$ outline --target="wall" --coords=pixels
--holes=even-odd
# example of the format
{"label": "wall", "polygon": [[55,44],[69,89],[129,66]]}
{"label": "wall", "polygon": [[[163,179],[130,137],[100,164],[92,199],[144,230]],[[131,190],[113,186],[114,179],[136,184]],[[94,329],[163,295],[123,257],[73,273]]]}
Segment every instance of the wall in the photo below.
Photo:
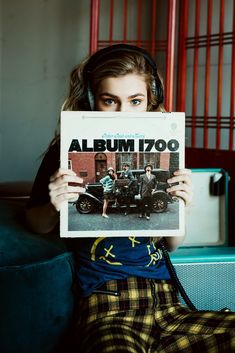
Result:
{"label": "wall", "polygon": [[[65,96],[68,85],[68,78],[71,68],[87,55],[89,48],[90,1],[84,0],[10,0],[0,0],[1,17],[0,32],[1,39],[0,71],[1,85],[0,98],[1,108],[0,117],[0,160],[1,166],[0,181],[33,180],[41,160],[41,155],[45,150],[53,136],[59,116],[61,105]],[[127,35],[129,39],[136,39],[137,25],[137,14],[136,1],[129,0],[129,14],[128,31]],[[101,1],[101,9],[100,36],[107,40],[107,29],[109,25],[109,0]],[[118,40],[123,33],[120,23],[123,19],[123,2],[115,1],[114,38]],[[150,29],[148,21],[150,16],[151,2],[147,1],[143,7],[141,34],[143,38],[149,38]],[[162,25],[157,27],[158,37],[166,30],[166,20]],[[163,63],[165,59],[161,61],[162,53],[158,53],[158,62]],[[164,68],[159,64],[160,69],[164,72]],[[161,7],[163,6],[165,2],[161,0]]]}
{"label": "wall", "polygon": [[54,134],[60,111],[60,107],[67,92],[69,72],[73,66],[86,56],[89,50],[89,1],[66,0],[1,0],[0,5],[1,26],[0,31],[0,76],[1,80],[0,93],[0,181],[33,180],[39,165],[41,155],[47,147]]}
{"label": "wall", "polygon": [[[221,117],[230,117],[231,76],[232,45],[223,45],[223,51],[222,106]],[[213,117],[217,116],[217,90],[218,78],[219,46],[211,46],[210,88],[209,103],[209,116]],[[204,116],[205,77],[206,53],[206,48],[199,48],[198,84],[197,101],[197,116]],[[192,114],[193,74],[194,50],[188,50],[187,62],[186,113],[190,117]],[[235,4],[233,0],[225,0],[224,17],[224,32],[232,32],[233,11],[233,7]],[[219,33],[220,5],[220,0],[212,0],[212,29],[211,33],[215,34]],[[205,35],[207,32],[207,1],[201,1],[200,16],[200,31],[199,35]],[[195,20],[195,0],[189,1],[188,37],[194,36]],[[228,129],[223,129],[221,133],[221,149],[228,149],[229,131]],[[216,136],[216,129],[209,129],[209,148],[215,148]],[[198,128],[196,137],[197,141],[197,147],[203,147],[203,129]],[[186,130],[187,135],[186,138],[187,146],[191,146],[191,128]]]}
{"label": "wall", "polygon": [[[3,149],[3,144],[2,127],[1,129],[2,123],[2,78],[2,54],[1,56],[3,44],[2,27],[2,2],[0,2],[0,162],[3,162],[2,161]],[[0,176],[3,169],[2,163],[1,164],[0,171]]]}
{"label": "wall", "polygon": [[[59,116],[60,108],[67,91],[69,73],[72,67],[85,57],[89,50],[89,43],[90,1],[84,0],[0,0],[0,166],[0,181],[30,180],[34,178],[40,162],[40,157],[47,147],[53,135]],[[231,59],[231,46],[224,46],[224,67],[223,102],[222,115],[228,115],[229,111]],[[212,48],[211,59],[213,63],[211,74],[210,116],[216,114],[216,108],[217,93],[216,86],[218,61],[217,48]],[[205,49],[201,49],[200,54],[198,106],[198,114],[203,114],[204,75],[205,69]],[[129,5],[130,19],[128,26],[128,39],[136,38],[137,22],[137,16],[136,1],[131,0]],[[193,55],[189,54],[188,59],[187,105],[186,110],[187,115],[191,115],[193,64]],[[109,0],[103,0],[101,9],[102,19],[100,27],[101,38],[107,39],[107,30],[109,23],[106,19],[109,15]],[[115,1],[114,39],[118,39],[123,31],[119,25],[122,20],[122,2]],[[157,38],[164,38],[166,30],[166,1],[159,1],[161,9],[160,21],[157,25]],[[142,37],[147,40],[150,32],[146,20],[149,16],[150,1],[145,1],[144,6],[142,24]],[[226,0],[225,15],[225,31],[231,30],[233,0]],[[214,0],[213,27],[213,32],[218,33],[219,0]],[[194,7],[195,0],[191,0],[189,14],[189,35],[194,35]],[[201,1],[201,15],[202,27],[206,32],[206,2]],[[164,54],[160,52],[157,56],[157,62],[160,69],[164,73]],[[202,146],[202,131],[198,130],[198,147]],[[210,147],[214,147],[214,131],[210,131]],[[191,138],[189,129],[187,129],[186,143],[189,147]],[[223,148],[227,142],[227,132],[223,132]]]}

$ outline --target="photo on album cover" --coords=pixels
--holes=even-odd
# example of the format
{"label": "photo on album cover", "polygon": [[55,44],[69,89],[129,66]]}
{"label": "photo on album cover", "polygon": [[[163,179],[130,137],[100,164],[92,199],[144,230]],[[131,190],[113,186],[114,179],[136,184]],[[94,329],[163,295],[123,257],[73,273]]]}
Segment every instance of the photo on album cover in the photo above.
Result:
{"label": "photo on album cover", "polygon": [[184,201],[172,196],[166,191],[169,186],[167,181],[176,170],[184,168],[184,162],[185,118],[184,113],[173,113],[147,112],[142,113],[65,111],[61,113],[61,167],[73,170],[82,180],[83,192],[79,194],[77,198],[63,204],[60,213],[60,237],[67,237],[160,236],[178,236],[184,234]]}

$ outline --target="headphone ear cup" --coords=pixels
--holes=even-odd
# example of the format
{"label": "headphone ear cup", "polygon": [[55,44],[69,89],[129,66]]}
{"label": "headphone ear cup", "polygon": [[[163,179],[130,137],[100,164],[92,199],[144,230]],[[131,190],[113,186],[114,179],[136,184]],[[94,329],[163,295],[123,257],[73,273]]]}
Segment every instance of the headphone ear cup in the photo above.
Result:
{"label": "headphone ear cup", "polygon": [[94,95],[91,88],[90,84],[91,76],[90,78],[90,73],[85,67],[84,69],[83,75],[84,87],[84,110],[93,111],[95,108],[95,102]]}
{"label": "headphone ear cup", "polygon": [[87,99],[89,106],[89,107],[92,112],[95,108],[95,101],[94,96],[90,87],[89,86],[88,84],[87,91]]}
{"label": "headphone ear cup", "polygon": [[161,80],[159,78],[157,72],[155,75],[155,80],[153,86],[154,87],[153,90],[154,95],[158,98],[157,99],[158,104],[159,104],[163,103],[164,99],[163,88]]}
{"label": "headphone ear cup", "polygon": [[88,91],[86,87],[84,88],[84,92],[82,96],[81,96],[79,100],[80,102],[79,106],[81,110],[88,111],[89,111],[93,110],[91,106],[90,101],[92,101],[91,97],[88,97]]}
{"label": "headphone ear cup", "polygon": [[158,87],[158,94],[157,92],[158,104],[159,104],[163,103],[164,99],[163,90],[162,84],[161,83]]}

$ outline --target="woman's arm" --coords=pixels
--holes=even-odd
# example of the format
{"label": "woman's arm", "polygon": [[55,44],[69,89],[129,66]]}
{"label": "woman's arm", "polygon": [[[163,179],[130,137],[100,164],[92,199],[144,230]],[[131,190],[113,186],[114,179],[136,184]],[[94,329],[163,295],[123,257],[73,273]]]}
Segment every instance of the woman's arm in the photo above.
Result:
{"label": "woman's arm", "polygon": [[[182,169],[174,172],[174,176],[166,181],[170,184],[177,183],[179,184],[175,185],[174,185],[168,188],[167,190],[172,196],[176,196],[183,199],[186,205],[186,206],[190,204],[192,200],[193,194],[193,190],[192,183],[190,175],[191,175],[191,170],[187,169]],[[186,236],[186,230],[183,236],[168,237],[164,237],[164,242],[166,246],[169,251],[173,251],[182,244]]]}
{"label": "woman's arm", "polygon": [[168,251],[170,251],[170,252],[175,250],[181,245],[185,238],[185,234],[184,236],[165,237],[163,239],[165,245]]}
{"label": "woman's arm", "polygon": [[77,177],[75,173],[71,170],[62,169],[58,169],[50,178],[50,182],[48,186],[49,201],[41,205],[37,205],[29,207],[26,212],[26,219],[29,226],[33,231],[38,233],[45,234],[53,230],[57,224],[59,220],[59,213],[62,203],[67,201],[78,197],[79,193],[84,192],[84,188],[79,185],[84,181],[79,177]]}
{"label": "woman's arm", "polygon": [[59,221],[59,213],[52,204],[53,203],[49,202],[48,203],[41,206],[35,206],[27,209],[26,212],[26,220],[29,227],[32,231],[37,233],[44,234],[48,233],[53,230],[58,223]]}

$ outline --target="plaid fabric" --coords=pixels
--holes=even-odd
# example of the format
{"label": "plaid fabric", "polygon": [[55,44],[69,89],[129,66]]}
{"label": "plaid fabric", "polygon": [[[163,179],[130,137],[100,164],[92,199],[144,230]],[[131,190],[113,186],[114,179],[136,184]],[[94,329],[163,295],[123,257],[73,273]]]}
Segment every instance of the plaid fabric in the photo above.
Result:
{"label": "plaid fabric", "polygon": [[80,353],[87,353],[172,353],[177,352],[188,353],[192,352],[211,353],[226,353],[235,352],[235,313],[207,312],[195,312],[182,306],[179,302],[176,290],[172,284],[165,281],[158,282],[150,279],[136,278],[132,277],[124,280],[111,280],[99,289],[99,293],[95,293],[88,297],[79,299],[79,315],[78,330]]}

